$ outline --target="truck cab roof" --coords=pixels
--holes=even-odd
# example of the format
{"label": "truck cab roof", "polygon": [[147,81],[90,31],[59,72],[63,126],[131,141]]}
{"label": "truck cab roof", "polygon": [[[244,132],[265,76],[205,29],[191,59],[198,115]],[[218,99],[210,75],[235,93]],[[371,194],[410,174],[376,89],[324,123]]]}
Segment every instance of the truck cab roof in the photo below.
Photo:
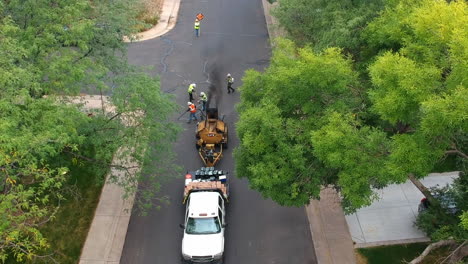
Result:
{"label": "truck cab roof", "polygon": [[218,192],[195,192],[190,194],[189,208],[189,217],[196,217],[194,218],[203,217],[214,217],[218,215],[218,201],[221,197]]}

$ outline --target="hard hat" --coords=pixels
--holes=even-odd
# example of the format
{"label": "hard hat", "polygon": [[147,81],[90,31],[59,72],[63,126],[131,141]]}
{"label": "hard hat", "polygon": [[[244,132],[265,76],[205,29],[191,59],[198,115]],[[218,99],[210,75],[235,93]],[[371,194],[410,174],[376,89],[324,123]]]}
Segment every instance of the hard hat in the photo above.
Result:
{"label": "hard hat", "polygon": [[199,22],[199,19],[197,18],[194,20],[197,22]]}
{"label": "hard hat", "polygon": [[195,83],[191,84],[194,86],[192,87],[196,87],[196,84]]}
{"label": "hard hat", "polygon": [[228,72],[227,77],[231,77],[231,74],[229,73]]}
{"label": "hard hat", "polygon": [[192,102],[187,102],[187,105],[190,105],[188,106],[192,105]]}
{"label": "hard hat", "polygon": [[201,91],[200,96],[204,96],[205,94],[206,93],[202,92]]}

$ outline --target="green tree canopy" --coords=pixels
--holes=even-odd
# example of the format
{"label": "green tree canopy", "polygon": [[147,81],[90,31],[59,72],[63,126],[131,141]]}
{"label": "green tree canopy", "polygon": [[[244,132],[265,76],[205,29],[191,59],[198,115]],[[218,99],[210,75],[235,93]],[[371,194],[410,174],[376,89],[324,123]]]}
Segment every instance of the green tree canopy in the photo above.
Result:
{"label": "green tree canopy", "polygon": [[311,132],[311,138],[314,156],[325,164],[326,168],[336,170],[337,176],[336,184],[340,187],[341,194],[343,198],[343,205],[345,209],[357,207],[370,204],[376,197],[372,188],[380,188],[392,181],[396,181],[386,169],[386,157],[390,147],[390,142],[385,133],[369,126],[363,126],[362,122],[351,115],[347,114],[340,114],[335,112],[328,115],[327,123],[318,130]]}
{"label": "green tree canopy", "polygon": [[318,56],[309,48],[296,48],[292,42],[287,40],[280,40],[273,56],[271,65],[263,75],[250,69],[244,77],[241,97],[242,101],[238,107],[240,119],[237,125],[237,132],[241,141],[240,147],[235,151],[237,175],[249,178],[252,187],[259,190],[265,195],[284,205],[300,205],[308,202],[311,197],[317,197],[320,190],[320,185],[330,181],[329,177],[333,177],[331,172],[323,169],[323,165],[313,157],[309,137],[310,131],[320,125],[320,120],[327,108],[345,112],[359,105],[355,98],[359,91],[353,90],[352,85],[356,80],[356,76],[351,69],[351,62],[342,56],[339,49],[328,49]]}
{"label": "green tree canopy", "polygon": [[[47,239],[41,233],[39,227],[52,219],[64,192],[63,186],[67,184],[69,167],[84,161],[98,171],[106,171],[112,168],[115,173],[122,172],[123,176],[110,178],[130,191],[135,193],[138,181],[150,181],[142,197],[151,199],[159,187],[156,178],[157,173],[171,174],[172,157],[170,143],[174,141],[179,128],[167,118],[176,107],[170,96],[160,90],[159,79],[148,76],[140,69],[128,64],[126,58],[126,45],[121,39],[133,32],[138,2],[129,0],[104,1],[74,0],[33,0],[19,1],[0,1],[0,261],[31,259],[48,247]],[[111,112],[97,111],[88,116],[80,105],[72,103],[68,96],[77,95],[85,90],[101,94],[111,93],[110,102],[114,107]],[[147,164],[150,160],[159,166],[146,166],[144,170],[135,174],[131,169]],[[112,157],[126,160],[123,164],[112,164]],[[102,183],[104,179],[95,179],[95,184]],[[122,151],[114,152],[120,146]]]}
{"label": "green tree canopy", "polygon": [[[390,123],[397,134],[393,135],[393,149],[390,156],[393,169],[405,173],[416,173],[421,177],[432,171],[435,165],[448,154],[456,154],[466,160],[466,148],[468,99],[466,82],[468,77],[467,56],[468,27],[465,26],[468,18],[468,6],[465,1],[440,1],[423,0],[419,1],[397,1],[388,7],[382,15],[370,24],[366,31],[367,38],[371,44],[393,42],[399,49],[379,55],[369,69],[372,86],[368,93],[372,103],[371,110],[383,120]],[[392,45],[380,45],[384,49]]]}
{"label": "green tree canopy", "polygon": [[[369,60],[369,67],[363,72],[361,67],[352,68],[355,64],[341,55],[342,51],[336,48],[329,48],[318,54],[308,47],[298,49],[288,41],[280,41],[273,54],[271,64],[263,74],[251,70],[246,73],[239,107],[240,117],[238,124],[241,143],[236,153],[238,175],[248,177],[254,188],[281,204],[298,205],[308,203],[307,197],[317,197],[319,188],[316,184],[333,184],[341,193],[345,210],[349,212],[370,204],[376,197],[374,190],[390,184],[411,180],[426,194],[431,195],[418,180],[434,170],[450,156],[455,156],[451,170],[466,171],[468,127],[467,67],[468,7],[465,1],[442,1],[422,0],[418,1],[397,0],[388,2],[382,14],[370,23],[358,40],[370,44],[361,51],[376,55]],[[277,162],[268,163],[262,158],[274,155],[293,158],[301,164],[287,163],[287,173],[279,172],[283,167]],[[310,10],[316,2],[310,3],[300,2]],[[285,2],[284,9],[296,7]],[[269,136],[260,139],[261,132]],[[324,16],[333,14],[324,10]],[[307,24],[302,22],[297,28]]]}
{"label": "green tree canopy", "polygon": [[295,40],[302,44],[312,44],[316,51],[320,51],[329,47],[340,47],[358,57],[358,52],[364,44],[361,35],[362,31],[370,20],[376,16],[383,7],[386,1],[382,0],[375,1],[365,0],[343,1],[331,0],[279,0],[279,4],[273,13],[280,23]]}

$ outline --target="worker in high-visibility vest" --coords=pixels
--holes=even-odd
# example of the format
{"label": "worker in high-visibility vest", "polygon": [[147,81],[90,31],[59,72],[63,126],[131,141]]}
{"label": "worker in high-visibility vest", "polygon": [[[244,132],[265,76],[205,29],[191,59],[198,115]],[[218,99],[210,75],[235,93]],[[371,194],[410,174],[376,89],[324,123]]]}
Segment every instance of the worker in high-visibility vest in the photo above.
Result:
{"label": "worker in high-visibility vest", "polygon": [[193,83],[191,84],[190,84],[187,91],[189,96],[189,100],[191,103],[194,99],[193,94],[195,91],[196,85],[197,84]]}
{"label": "worker in high-visibility vest", "polygon": [[201,101],[202,105],[202,111],[206,111],[206,105],[208,98],[206,94],[207,93],[202,92],[201,91],[200,95],[199,99],[200,98],[198,102],[200,103]]}
{"label": "worker in high-visibility vest", "polygon": [[226,78],[227,84],[228,95],[231,91],[232,89],[232,92],[235,92],[235,90],[232,86],[233,82],[234,84],[234,78],[230,75],[232,74],[228,73]]}
{"label": "worker in high-visibility vest", "polygon": [[193,102],[188,102],[187,104],[189,108],[188,107],[187,112],[190,111],[190,115],[188,120],[187,123],[190,123],[192,119],[196,120],[197,122],[198,120],[196,116],[197,109],[196,108],[195,104],[191,103]]}
{"label": "worker in high-visibility vest", "polygon": [[200,33],[200,20],[197,18],[196,17],[194,24],[195,33],[196,37],[199,37]]}

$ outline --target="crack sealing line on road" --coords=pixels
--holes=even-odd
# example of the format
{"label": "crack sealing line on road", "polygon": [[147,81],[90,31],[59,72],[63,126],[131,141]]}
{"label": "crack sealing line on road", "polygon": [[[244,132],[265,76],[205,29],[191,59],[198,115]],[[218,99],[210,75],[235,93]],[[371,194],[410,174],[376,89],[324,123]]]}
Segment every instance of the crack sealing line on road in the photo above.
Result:
{"label": "crack sealing line on road", "polygon": [[176,41],[179,43],[187,44],[191,46],[194,44],[188,42],[182,41]]}
{"label": "crack sealing line on road", "polygon": [[177,88],[181,85],[176,85],[164,91],[166,93],[171,93],[175,91],[176,89],[177,91]]}
{"label": "crack sealing line on road", "polygon": [[170,45],[168,50],[167,51],[163,56],[160,61],[161,65],[163,66],[163,70],[160,72],[163,73],[167,72],[167,69],[168,67],[165,61],[168,56],[171,55],[174,49],[174,42],[172,40],[165,37],[162,37],[163,41],[169,44]]}

